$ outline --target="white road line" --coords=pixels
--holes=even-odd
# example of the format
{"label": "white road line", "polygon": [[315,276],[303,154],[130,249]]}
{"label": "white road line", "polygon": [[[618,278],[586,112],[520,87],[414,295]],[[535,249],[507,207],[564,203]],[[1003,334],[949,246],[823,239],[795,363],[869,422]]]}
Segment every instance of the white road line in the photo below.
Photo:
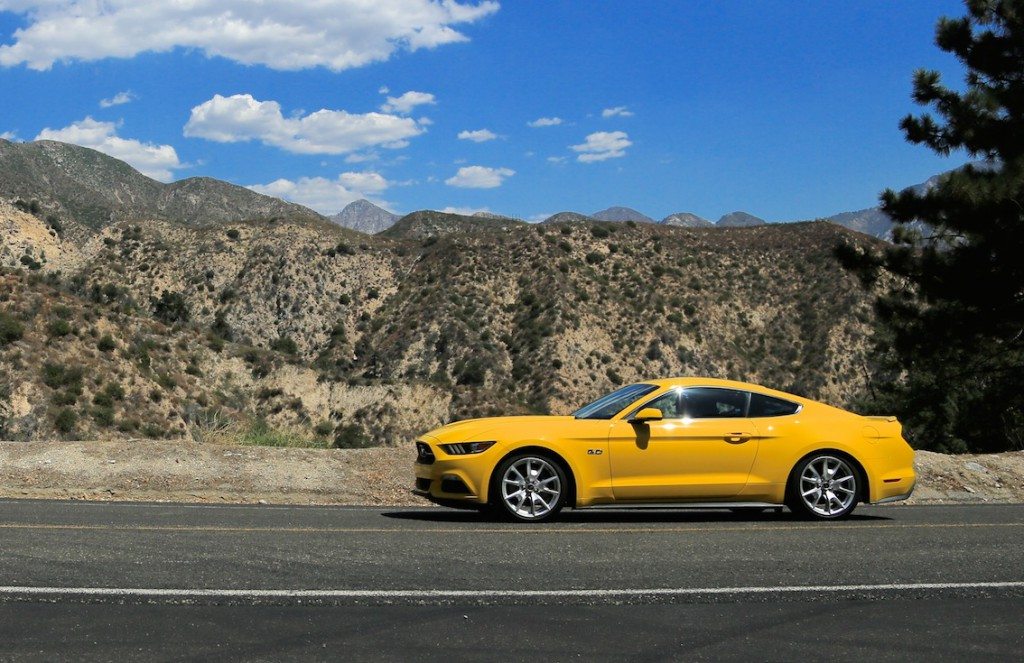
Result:
{"label": "white road line", "polygon": [[0,586],[0,596],[73,596],[106,597],[169,598],[327,599],[445,599],[468,598],[604,598],[658,596],[744,595],[886,591],[899,592],[930,590],[980,589],[1001,589],[1024,588],[1024,581],[999,582],[921,583],[860,584],[848,585],[717,587],[693,588],[562,589],[558,590],[438,590],[422,589],[400,590],[370,589],[313,590],[293,589],[214,589],[160,588],[58,587]]}

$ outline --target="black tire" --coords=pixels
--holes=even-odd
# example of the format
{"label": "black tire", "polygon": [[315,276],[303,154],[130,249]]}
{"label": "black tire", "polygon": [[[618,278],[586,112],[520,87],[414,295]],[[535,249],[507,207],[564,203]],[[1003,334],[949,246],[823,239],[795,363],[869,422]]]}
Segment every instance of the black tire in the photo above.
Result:
{"label": "black tire", "polygon": [[814,520],[836,520],[848,517],[858,505],[861,488],[861,475],[855,463],[844,455],[835,452],[823,451],[814,453],[801,460],[794,469],[787,488],[787,505],[797,517]]}
{"label": "black tire", "polygon": [[[507,520],[534,523],[549,521],[556,517],[564,506],[569,487],[566,474],[560,463],[549,456],[541,454],[525,452],[510,455],[499,463],[493,476],[489,501],[494,513]],[[528,477],[527,468],[535,473]],[[509,481],[516,481],[520,485],[514,485]]]}

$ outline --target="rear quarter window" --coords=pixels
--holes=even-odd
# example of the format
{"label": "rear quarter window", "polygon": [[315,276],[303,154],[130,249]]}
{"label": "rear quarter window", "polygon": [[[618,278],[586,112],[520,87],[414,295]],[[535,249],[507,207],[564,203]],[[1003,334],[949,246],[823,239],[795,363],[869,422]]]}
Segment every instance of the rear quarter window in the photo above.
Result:
{"label": "rear quarter window", "polygon": [[775,417],[796,414],[800,409],[801,405],[789,401],[762,394],[755,393],[751,393],[748,417],[754,418],[759,417]]}

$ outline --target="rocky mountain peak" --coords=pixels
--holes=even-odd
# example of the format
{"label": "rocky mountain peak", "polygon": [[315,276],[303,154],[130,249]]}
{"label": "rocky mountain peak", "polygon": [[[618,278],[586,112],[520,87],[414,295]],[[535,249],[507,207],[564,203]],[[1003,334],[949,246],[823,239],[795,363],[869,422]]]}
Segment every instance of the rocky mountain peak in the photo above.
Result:
{"label": "rocky mountain peak", "polygon": [[763,225],[766,223],[763,219],[742,211],[737,211],[722,216],[718,221],[716,225],[719,227],[749,227]]}
{"label": "rocky mountain peak", "polygon": [[341,226],[369,234],[375,234],[390,228],[400,217],[365,199],[360,199],[350,203],[339,213],[331,217],[330,220]]}
{"label": "rocky mountain peak", "polygon": [[590,216],[593,218],[601,221],[622,222],[630,221],[648,223],[656,223],[653,219],[631,208],[619,206],[614,206],[595,213]]}

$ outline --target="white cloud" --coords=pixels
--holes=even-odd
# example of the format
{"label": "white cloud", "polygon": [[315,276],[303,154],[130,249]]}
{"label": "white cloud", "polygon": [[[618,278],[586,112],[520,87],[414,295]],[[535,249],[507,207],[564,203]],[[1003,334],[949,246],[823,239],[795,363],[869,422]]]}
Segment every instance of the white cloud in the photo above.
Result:
{"label": "white cloud", "polygon": [[477,213],[483,212],[484,213],[492,213],[489,207],[476,208],[468,207],[448,206],[440,210],[442,213],[455,214],[465,216],[471,216]]}
{"label": "white cloud", "polygon": [[388,96],[386,102],[379,108],[386,113],[390,113],[395,112],[403,114],[408,114],[416,107],[422,105],[433,105],[437,103],[434,94],[416,91],[408,91],[397,97]]}
{"label": "white cloud", "polygon": [[577,160],[585,163],[601,161],[625,156],[625,149],[632,145],[626,133],[621,131],[597,132],[587,135],[584,143],[571,146],[571,149],[579,153]]}
{"label": "white cloud", "polygon": [[452,25],[473,23],[497,11],[500,4],[492,0],[471,3],[454,0],[281,0],[179,0],[174,2],[153,0],[0,0],[0,10],[22,15],[27,25],[14,31],[12,43],[0,46],[0,66],[27,65],[30,69],[47,70],[56,62],[91,61],[112,57],[129,58],[144,52],[166,52],[176,48],[194,49],[210,57],[223,57],[246,65],[261,64],[280,71],[322,67],[337,71],[387,60],[398,50],[412,51],[469,40]]}
{"label": "white cloud", "polygon": [[353,153],[346,156],[344,160],[347,163],[361,163],[377,161],[381,158],[378,153],[370,151],[372,152],[360,153]]}
{"label": "white cloud", "polygon": [[536,128],[541,127],[556,126],[562,124],[563,120],[559,117],[542,117],[527,123],[528,126]]}
{"label": "white cloud", "polygon": [[457,138],[463,140],[468,140],[479,143],[493,140],[497,138],[498,135],[487,129],[480,129],[478,130],[464,130],[458,133]]}
{"label": "white cloud", "polygon": [[218,142],[241,142],[254,140],[295,153],[306,154],[342,154],[370,147],[400,148],[408,145],[407,139],[424,132],[414,119],[373,112],[358,115],[341,110],[320,110],[304,116],[285,118],[277,101],[258,101],[249,94],[226,97],[219,95],[193,108],[188,122],[184,128],[184,136],[203,138]]}
{"label": "white cloud", "polygon": [[444,181],[447,185],[462,188],[495,188],[501,186],[505,179],[514,175],[515,171],[508,168],[495,168],[480,166],[467,166],[459,168],[456,174]]}
{"label": "white cloud", "polygon": [[349,203],[361,198],[367,198],[382,206],[387,206],[384,202],[375,199],[377,195],[386,190],[392,183],[377,172],[344,172],[333,180],[322,177],[303,177],[294,181],[282,178],[266,184],[249,185],[248,188],[257,192],[277,197],[309,207],[325,215],[336,214]]}
{"label": "white cloud", "polygon": [[568,158],[564,156],[550,156],[546,158],[548,162],[556,164],[560,164],[564,163]]}
{"label": "white cloud", "polygon": [[60,129],[45,128],[36,136],[35,140],[51,140],[70,143],[94,149],[126,162],[148,177],[163,181],[169,181],[174,178],[172,171],[187,167],[181,163],[173,146],[144,143],[137,140],[118,137],[116,123],[96,121],[89,116],[82,120]]}
{"label": "white cloud", "polygon": [[1,133],[0,134],[0,139],[11,141],[17,141],[17,136],[16,132],[12,131],[6,131]]}
{"label": "white cloud", "polygon": [[390,88],[386,86],[382,86],[378,89],[378,93],[384,95],[388,94],[390,92]]}
{"label": "white cloud", "polygon": [[616,107],[603,109],[601,114],[603,118],[620,117],[630,117],[635,114],[625,106],[620,106]]}
{"label": "white cloud", "polygon": [[134,101],[137,97],[132,91],[122,91],[110,98],[100,100],[99,104],[101,108],[106,108],[126,104]]}

